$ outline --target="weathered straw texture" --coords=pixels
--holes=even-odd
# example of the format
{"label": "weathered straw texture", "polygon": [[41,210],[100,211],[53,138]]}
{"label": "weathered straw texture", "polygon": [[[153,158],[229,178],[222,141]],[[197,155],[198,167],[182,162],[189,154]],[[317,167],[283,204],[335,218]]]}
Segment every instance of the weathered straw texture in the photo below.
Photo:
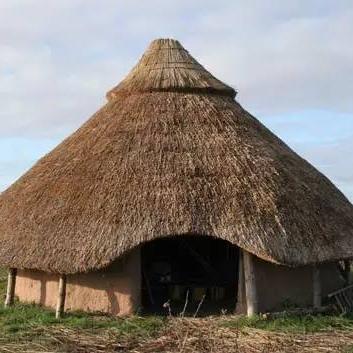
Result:
{"label": "weathered straw texture", "polygon": [[[115,89],[115,96],[84,125],[44,158],[0,196],[0,264],[20,268],[35,268],[53,272],[68,273],[88,271],[106,266],[120,255],[146,241],[166,236],[185,234],[202,234],[225,239],[269,261],[293,266],[353,257],[353,207],[339,190],[325,177],[295,153],[229,96],[223,94],[200,92],[192,93],[192,87],[175,92],[164,87],[162,91],[145,92]],[[165,45],[165,41],[152,43],[153,47]],[[149,50],[151,57],[143,60],[152,61],[155,50]],[[133,87],[125,80],[125,86]]]}
{"label": "weathered straw texture", "polygon": [[226,85],[214,77],[185,50],[178,41],[167,39],[160,39],[152,42],[138,63],[124,80],[117,86],[107,93],[108,100],[113,99],[119,94],[123,92],[127,93],[163,91],[202,93],[215,93],[228,96],[235,97],[236,93],[234,89]]}
{"label": "weathered straw texture", "polygon": [[164,328],[152,335],[138,335],[133,332],[129,334],[121,334],[115,327],[106,329],[80,329],[56,325],[49,327],[34,327],[21,333],[0,337],[0,353],[85,353],[89,352],[100,353],[192,353],[340,353],[352,351],[353,333],[349,326],[343,330],[335,330],[334,327],[328,330],[313,333],[309,332],[292,332],[270,331],[253,328],[238,328],[226,323],[234,321],[234,317],[209,317],[207,318],[169,318],[165,323]]}

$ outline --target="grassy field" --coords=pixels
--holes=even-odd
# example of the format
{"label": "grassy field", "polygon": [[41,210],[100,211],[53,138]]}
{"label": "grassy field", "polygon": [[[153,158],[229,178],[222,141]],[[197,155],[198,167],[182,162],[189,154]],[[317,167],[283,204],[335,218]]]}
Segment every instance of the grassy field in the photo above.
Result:
{"label": "grassy field", "polygon": [[306,315],[302,316],[294,315],[282,315],[284,316],[274,319],[270,319],[260,316],[256,316],[251,318],[243,317],[237,317],[233,319],[224,320],[223,324],[227,327],[239,328],[240,329],[246,327],[266,330],[267,331],[274,331],[286,333],[314,333],[326,331],[334,331],[338,330],[343,331],[345,330],[353,332],[353,316],[320,315]]}
{"label": "grassy field", "polygon": [[0,272],[0,352],[25,352],[29,353],[40,352],[137,352],[145,353],[166,352],[253,352],[338,352],[353,353],[353,317],[331,316],[318,315],[294,316],[287,315],[274,319],[258,316],[251,318],[224,315],[206,318],[189,318],[146,316],[142,317],[136,316],[124,319],[95,314],[79,313],[68,313],[60,320],[56,320],[53,311],[33,305],[17,303],[12,307],[5,309],[3,303],[5,293],[6,279],[5,272]]}

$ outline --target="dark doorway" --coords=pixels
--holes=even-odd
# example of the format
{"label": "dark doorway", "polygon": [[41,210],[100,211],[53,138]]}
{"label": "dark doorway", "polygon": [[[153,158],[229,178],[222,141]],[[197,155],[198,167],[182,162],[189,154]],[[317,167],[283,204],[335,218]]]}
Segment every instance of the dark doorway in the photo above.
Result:
{"label": "dark doorway", "polygon": [[226,241],[206,236],[177,236],[167,238],[155,240],[144,244],[141,250],[142,280],[142,304],[144,312],[164,313],[176,315],[182,313],[187,302],[185,314],[192,315],[198,312],[198,316],[213,313],[230,313],[234,312],[237,296],[238,266],[239,248]]}

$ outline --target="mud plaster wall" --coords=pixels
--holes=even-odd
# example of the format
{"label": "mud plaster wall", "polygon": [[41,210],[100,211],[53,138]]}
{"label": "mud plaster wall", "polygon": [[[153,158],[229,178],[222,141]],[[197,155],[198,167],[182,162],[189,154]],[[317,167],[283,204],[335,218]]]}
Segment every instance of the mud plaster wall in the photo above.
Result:
{"label": "mud plaster wall", "polygon": [[[311,306],[313,302],[313,291],[312,266],[307,266],[295,268],[290,268],[273,264],[254,257],[255,261],[255,271],[257,291],[259,307],[259,311],[263,312],[283,309],[287,305]],[[329,293],[341,287],[344,283],[340,276],[339,272],[335,263],[320,264],[320,277],[323,297]]]}
{"label": "mud plaster wall", "polygon": [[[66,297],[65,310],[77,310],[106,312],[115,315],[128,315],[133,313],[140,305],[141,283],[140,254],[140,250],[136,249],[121,259],[116,261],[106,269],[85,274],[77,274],[67,276],[67,293]],[[58,293],[58,275],[48,274],[40,271],[20,270],[17,277],[15,294],[20,301],[40,304],[47,307],[56,308]]]}

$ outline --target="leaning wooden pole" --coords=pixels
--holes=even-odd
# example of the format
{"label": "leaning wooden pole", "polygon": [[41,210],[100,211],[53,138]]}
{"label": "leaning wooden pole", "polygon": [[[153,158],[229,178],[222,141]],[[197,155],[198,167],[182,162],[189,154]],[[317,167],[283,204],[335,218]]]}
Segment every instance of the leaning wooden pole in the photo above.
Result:
{"label": "leaning wooden pole", "polygon": [[256,281],[254,265],[254,256],[246,251],[243,251],[243,261],[244,271],[245,285],[246,293],[247,315],[252,316],[258,314],[258,301],[257,294]]}
{"label": "leaning wooden pole", "polygon": [[16,281],[17,269],[14,268],[10,268],[8,271],[8,275],[7,290],[5,302],[5,307],[9,307],[9,306],[13,305],[14,301],[15,291]]}
{"label": "leaning wooden pole", "polygon": [[313,305],[314,309],[319,309],[322,305],[322,293],[321,288],[320,271],[318,266],[314,265],[313,268]]}
{"label": "leaning wooden pole", "polygon": [[64,312],[66,295],[66,282],[67,280],[66,275],[60,275],[59,281],[58,296],[56,311],[56,317],[57,319],[61,318]]}

